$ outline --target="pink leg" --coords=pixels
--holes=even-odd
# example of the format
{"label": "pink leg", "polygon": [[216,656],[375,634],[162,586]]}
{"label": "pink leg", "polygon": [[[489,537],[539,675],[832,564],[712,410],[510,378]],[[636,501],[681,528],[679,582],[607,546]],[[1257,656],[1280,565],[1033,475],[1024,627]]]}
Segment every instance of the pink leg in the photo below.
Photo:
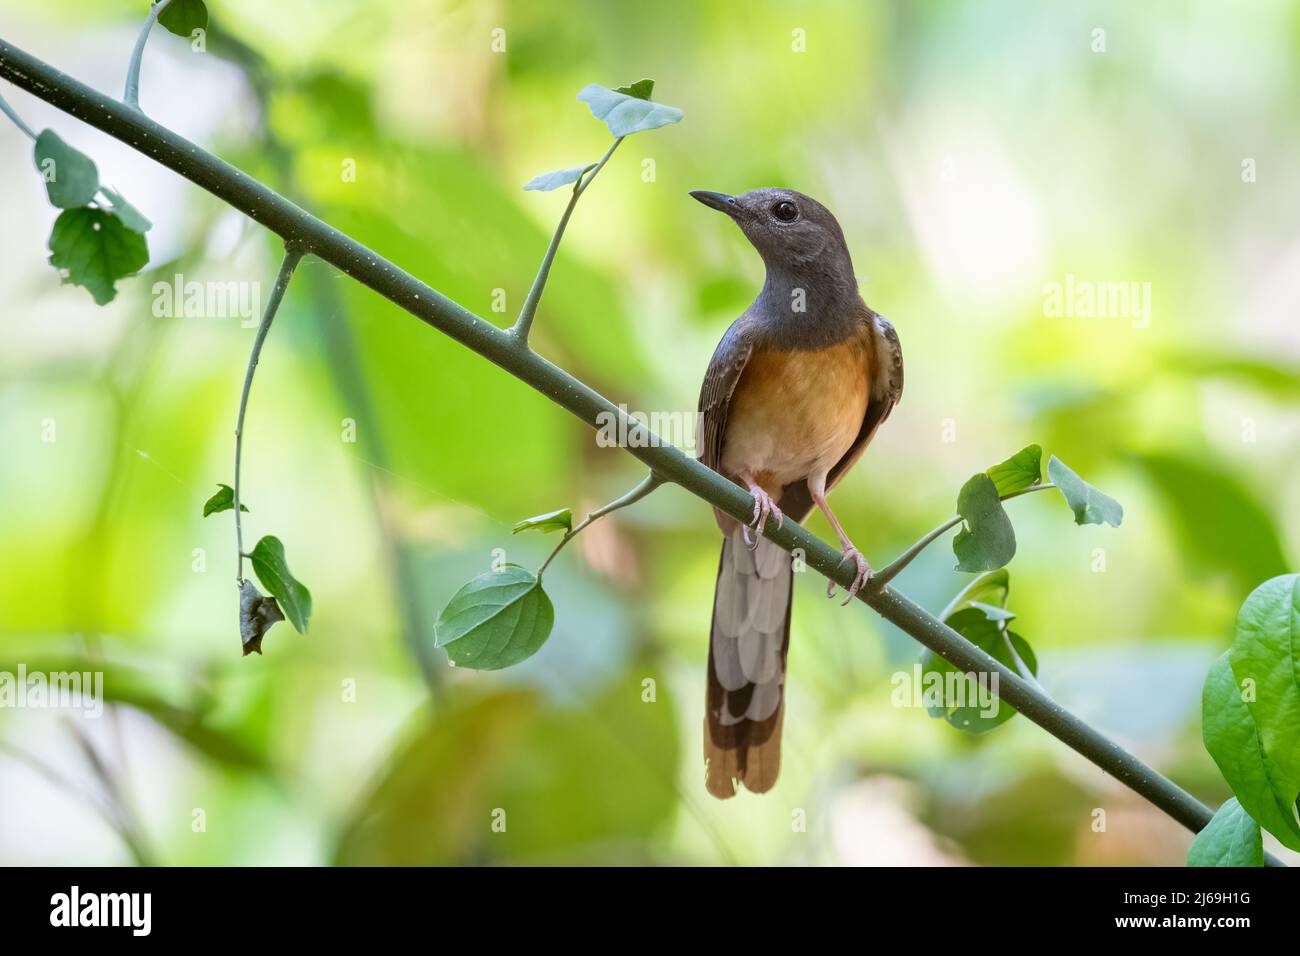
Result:
{"label": "pink leg", "polygon": [[[838,537],[842,547],[842,563],[852,560],[856,568],[856,574],[853,583],[849,589],[845,604],[849,603],[871,577],[873,572],[869,564],[850,539],[825,499],[824,478],[816,481],[809,479],[808,485],[814,501],[830,522]],[[835,582],[828,581],[827,593],[829,598],[834,595]]]}
{"label": "pink leg", "polygon": [[782,526],[784,517],[774,500],[747,473],[740,476],[755,500],[754,512],[750,524],[742,529],[744,539],[752,551],[757,549],[758,541],[757,536],[751,539],[749,532],[751,527],[757,534],[761,534],[770,516],[775,518],[777,529]]}

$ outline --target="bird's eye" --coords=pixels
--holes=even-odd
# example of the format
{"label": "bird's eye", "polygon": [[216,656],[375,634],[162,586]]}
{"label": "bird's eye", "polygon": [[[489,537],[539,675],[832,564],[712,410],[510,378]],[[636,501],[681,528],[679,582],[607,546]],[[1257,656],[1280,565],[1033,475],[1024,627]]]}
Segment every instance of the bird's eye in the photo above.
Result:
{"label": "bird's eye", "polygon": [[783,222],[792,222],[798,217],[798,209],[791,201],[779,201],[772,208],[772,214],[779,220]]}

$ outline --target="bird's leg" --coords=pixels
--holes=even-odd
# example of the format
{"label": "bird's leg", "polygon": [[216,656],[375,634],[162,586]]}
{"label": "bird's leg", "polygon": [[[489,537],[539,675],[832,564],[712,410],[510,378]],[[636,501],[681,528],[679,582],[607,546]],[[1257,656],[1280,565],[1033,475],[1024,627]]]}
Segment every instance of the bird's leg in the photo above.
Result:
{"label": "bird's leg", "polygon": [[[758,545],[758,536],[761,535],[769,516],[775,517],[778,529],[783,525],[784,516],[772,498],[747,472],[739,476],[755,500],[754,512],[750,523],[742,528],[743,537],[750,550],[756,550]],[[752,527],[756,535],[752,539],[749,532]]]}
{"label": "bird's leg", "polygon": [[[822,482],[818,482],[816,488],[810,480],[809,486],[814,501],[827,518],[838,536],[842,549],[841,564],[852,559],[856,568],[856,574],[844,604],[848,604],[871,578],[873,571],[865,558],[852,542],[826,501]],[[828,581],[827,597],[834,596],[835,581]]]}

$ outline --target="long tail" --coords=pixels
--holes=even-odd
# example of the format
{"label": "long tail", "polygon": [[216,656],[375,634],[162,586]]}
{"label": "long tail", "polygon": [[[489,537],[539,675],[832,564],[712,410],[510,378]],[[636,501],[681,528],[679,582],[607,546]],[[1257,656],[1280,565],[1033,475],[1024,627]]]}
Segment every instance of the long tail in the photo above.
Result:
{"label": "long tail", "polygon": [[737,781],[754,793],[766,792],[774,785],[779,772],[786,662],[788,652],[793,575],[790,555],[762,536],[753,552],[745,544],[738,526],[724,539],[714,600],[708,667],[704,746],[708,791],[719,799],[734,796]]}

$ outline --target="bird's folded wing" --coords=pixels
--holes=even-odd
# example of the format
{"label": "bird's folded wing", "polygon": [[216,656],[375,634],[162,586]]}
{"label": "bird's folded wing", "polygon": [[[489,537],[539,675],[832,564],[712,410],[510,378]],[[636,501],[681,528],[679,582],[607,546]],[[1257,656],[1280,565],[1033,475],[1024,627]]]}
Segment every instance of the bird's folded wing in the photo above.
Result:
{"label": "bird's folded wing", "polygon": [[699,403],[699,420],[697,428],[697,454],[702,464],[719,471],[730,401],[752,352],[752,346],[745,333],[745,323],[743,315],[729,328],[716,349],[704,378]]}

